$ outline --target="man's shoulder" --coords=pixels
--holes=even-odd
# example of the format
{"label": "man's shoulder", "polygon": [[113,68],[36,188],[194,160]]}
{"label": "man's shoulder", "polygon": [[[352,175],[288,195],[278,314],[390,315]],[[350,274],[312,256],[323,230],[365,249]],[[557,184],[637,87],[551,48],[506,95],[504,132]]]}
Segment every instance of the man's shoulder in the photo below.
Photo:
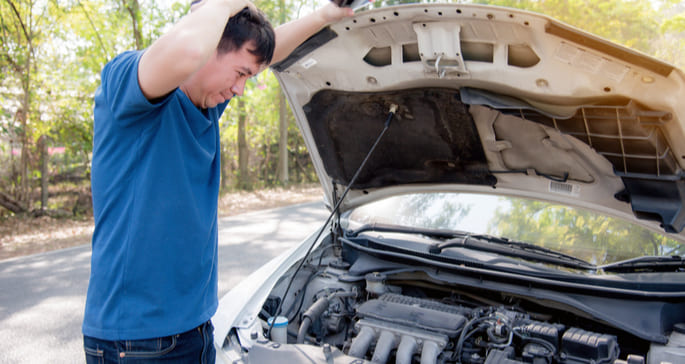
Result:
{"label": "man's shoulder", "polygon": [[127,68],[137,64],[143,51],[135,50],[129,50],[118,54],[108,62],[103,69],[103,73],[110,71],[113,69]]}
{"label": "man's shoulder", "polygon": [[107,120],[122,127],[127,127],[135,124],[141,126],[148,125],[158,119],[153,112],[161,113],[168,102],[150,102],[143,94],[138,82],[138,63],[144,51],[125,51],[116,56],[106,64],[101,73],[101,82],[95,95],[95,119]]}

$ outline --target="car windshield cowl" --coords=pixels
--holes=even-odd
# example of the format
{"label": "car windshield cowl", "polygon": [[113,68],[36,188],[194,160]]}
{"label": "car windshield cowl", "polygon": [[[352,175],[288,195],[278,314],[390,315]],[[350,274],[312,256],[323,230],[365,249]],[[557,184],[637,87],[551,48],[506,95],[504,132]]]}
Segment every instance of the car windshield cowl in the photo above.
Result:
{"label": "car windshield cowl", "polygon": [[597,268],[605,272],[625,273],[634,272],[685,272],[685,258],[677,255],[670,256],[643,256],[616,262],[600,266]]}
{"label": "car windshield cowl", "polygon": [[440,253],[444,249],[452,247],[462,247],[495,253],[562,266],[575,269],[596,270],[596,266],[581,259],[546,248],[532,244],[518,241],[510,240],[506,238],[477,234],[466,234],[466,235],[435,244],[431,248],[432,253]]}
{"label": "car windshield cowl", "polygon": [[434,243],[429,249],[430,254],[441,254],[444,249],[456,247],[469,249],[505,255],[513,257],[582,270],[593,271],[597,270],[596,266],[581,259],[546,248],[532,244],[484,234],[475,234],[465,231],[441,229],[420,228],[378,223],[371,223],[346,232],[346,236],[353,237],[367,231],[404,233],[424,235],[432,238],[447,239],[441,242]]}

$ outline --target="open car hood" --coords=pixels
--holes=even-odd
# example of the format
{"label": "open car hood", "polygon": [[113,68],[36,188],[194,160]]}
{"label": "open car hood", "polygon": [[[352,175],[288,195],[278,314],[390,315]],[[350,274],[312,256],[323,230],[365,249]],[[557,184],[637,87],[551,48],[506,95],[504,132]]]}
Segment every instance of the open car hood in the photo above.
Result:
{"label": "open car hood", "polygon": [[382,130],[392,104],[398,107],[392,124],[339,208],[344,211],[363,203],[400,193],[427,191],[483,191],[538,198],[587,208],[638,222],[652,228],[679,235],[685,225],[685,185],[683,181],[685,100],[683,72],[669,64],[607,41],[541,15],[507,8],[458,4],[412,4],[363,11],[325,29],[301,45],[289,58],[272,67],[284,90],[300,127],[330,206],[340,196]]}

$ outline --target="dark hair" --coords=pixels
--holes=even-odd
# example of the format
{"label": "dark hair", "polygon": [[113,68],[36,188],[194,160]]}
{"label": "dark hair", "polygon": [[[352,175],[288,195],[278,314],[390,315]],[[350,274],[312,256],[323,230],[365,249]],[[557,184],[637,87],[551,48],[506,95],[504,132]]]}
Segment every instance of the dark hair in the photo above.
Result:
{"label": "dark hair", "polygon": [[254,11],[246,7],[229,19],[225,28],[221,39],[217,48],[218,54],[223,54],[240,49],[247,42],[253,41],[254,49],[248,49],[249,52],[257,57],[260,63],[268,64],[271,62],[275,45],[275,36],[274,31],[270,23],[262,12],[258,10]]}

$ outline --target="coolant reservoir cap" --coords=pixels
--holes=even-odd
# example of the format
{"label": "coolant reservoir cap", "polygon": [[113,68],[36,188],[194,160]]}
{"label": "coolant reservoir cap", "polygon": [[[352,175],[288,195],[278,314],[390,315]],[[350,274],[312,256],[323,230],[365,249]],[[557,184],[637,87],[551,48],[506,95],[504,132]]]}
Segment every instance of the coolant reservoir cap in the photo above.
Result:
{"label": "coolant reservoir cap", "polygon": [[[287,317],[281,316],[277,316],[273,325],[273,327],[285,327],[288,325],[288,321]],[[270,326],[273,321],[274,321],[274,317],[270,317],[267,321]]]}
{"label": "coolant reservoir cap", "polygon": [[372,272],[374,273],[369,273],[365,275],[365,280],[369,282],[383,282],[386,278],[387,276],[384,274],[377,272]]}
{"label": "coolant reservoir cap", "polygon": [[674,332],[680,333],[681,334],[685,334],[685,323],[676,323],[673,328]]}

